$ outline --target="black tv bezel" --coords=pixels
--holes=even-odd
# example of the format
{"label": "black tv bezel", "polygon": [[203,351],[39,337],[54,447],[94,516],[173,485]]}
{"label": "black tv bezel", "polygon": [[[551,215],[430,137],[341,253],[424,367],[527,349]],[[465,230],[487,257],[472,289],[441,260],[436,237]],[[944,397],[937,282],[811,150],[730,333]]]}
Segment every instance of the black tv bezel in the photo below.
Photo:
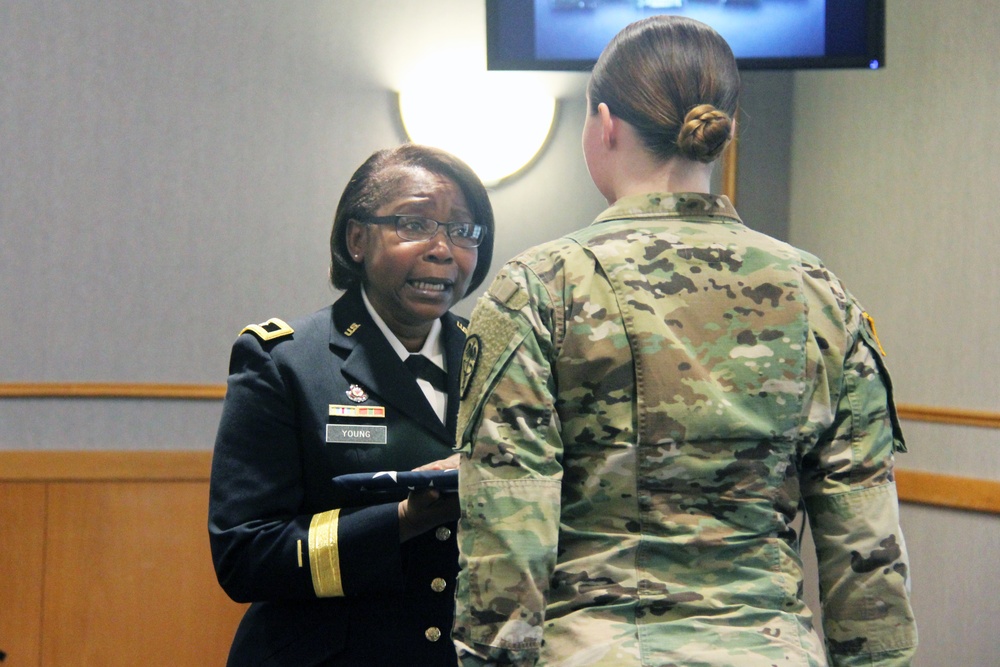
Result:
{"label": "black tv bezel", "polygon": [[[516,2],[533,4],[536,0],[486,0],[487,71],[590,71],[597,59],[558,60],[534,58],[534,34],[533,15],[528,17],[531,26],[522,25],[516,36],[521,38],[520,48],[512,50],[518,43],[510,34],[505,34],[506,25],[503,20],[502,13],[506,5]],[[864,54],[843,55],[833,54],[816,57],[736,58],[740,70],[859,69],[881,69],[885,67],[885,41],[886,23],[885,0],[865,0],[866,41]],[[879,67],[873,68],[871,64],[877,61]],[[526,38],[530,38],[530,44],[523,43]]]}

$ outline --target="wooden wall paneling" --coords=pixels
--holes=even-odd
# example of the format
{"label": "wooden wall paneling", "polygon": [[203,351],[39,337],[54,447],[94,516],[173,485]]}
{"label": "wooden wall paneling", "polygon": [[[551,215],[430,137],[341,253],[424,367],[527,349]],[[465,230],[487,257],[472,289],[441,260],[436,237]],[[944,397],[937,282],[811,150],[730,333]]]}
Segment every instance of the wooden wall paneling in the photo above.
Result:
{"label": "wooden wall paneling", "polygon": [[208,482],[54,482],[49,489],[48,561],[44,586],[44,622],[46,631],[42,639],[42,665],[124,666],[224,665],[233,634],[246,606],[232,602],[217,584],[211,562],[207,533]]}
{"label": "wooden wall paneling", "polygon": [[24,667],[40,665],[40,643],[42,632],[42,587],[45,558],[45,485],[41,483],[16,483],[0,482],[0,650],[8,655],[3,665],[13,667]]}

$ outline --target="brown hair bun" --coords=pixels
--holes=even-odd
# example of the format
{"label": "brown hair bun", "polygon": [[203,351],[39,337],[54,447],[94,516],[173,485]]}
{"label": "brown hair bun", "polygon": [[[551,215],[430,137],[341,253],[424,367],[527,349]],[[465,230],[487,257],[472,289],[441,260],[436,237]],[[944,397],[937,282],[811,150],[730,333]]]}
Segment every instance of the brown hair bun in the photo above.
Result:
{"label": "brown hair bun", "polygon": [[733,128],[733,120],[729,115],[710,104],[702,104],[693,108],[686,114],[677,139],[678,152],[681,156],[704,163],[710,163],[722,153],[732,136]]}

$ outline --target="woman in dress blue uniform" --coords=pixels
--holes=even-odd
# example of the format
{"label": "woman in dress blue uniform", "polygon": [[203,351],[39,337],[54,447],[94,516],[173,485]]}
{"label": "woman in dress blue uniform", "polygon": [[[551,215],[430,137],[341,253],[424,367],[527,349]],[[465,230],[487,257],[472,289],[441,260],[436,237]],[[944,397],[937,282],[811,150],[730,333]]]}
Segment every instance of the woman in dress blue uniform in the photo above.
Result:
{"label": "woman in dress blue uniform", "polygon": [[[459,509],[455,496],[428,490],[373,500],[350,497],[330,480],[349,473],[456,467],[453,447],[465,323],[448,310],[481,284],[489,268],[493,247],[494,215],[484,186],[465,164],[441,150],[409,144],[375,153],[354,173],[339,202],[331,234],[331,282],[346,293],[331,306],[290,323],[275,318],[243,329],[232,349],[227,393],[213,457],[209,521],[212,555],[220,584],[236,602],[252,602],[239,627],[230,652],[229,665],[454,665],[455,653],[450,638],[457,556],[453,532]],[[418,378],[403,360],[412,352],[428,358],[441,377]]]}

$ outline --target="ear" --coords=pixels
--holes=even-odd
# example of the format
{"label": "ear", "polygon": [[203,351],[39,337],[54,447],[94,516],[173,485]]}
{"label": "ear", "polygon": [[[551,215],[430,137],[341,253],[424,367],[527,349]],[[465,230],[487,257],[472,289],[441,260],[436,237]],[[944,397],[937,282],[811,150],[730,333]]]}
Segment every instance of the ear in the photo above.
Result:
{"label": "ear", "polygon": [[602,142],[605,147],[609,149],[614,148],[617,142],[618,123],[616,118],[612,116],[606,103],[601,102],[598,106],[597,111],[600,118],[602,133]]}
{"label": "ear", "polygon": [[348,252],[353,260],[358,263],[362,263],[364,259],[367,231],[367,226],[353,219],[348,221],[348,226],[346,234],[346,244]]}

